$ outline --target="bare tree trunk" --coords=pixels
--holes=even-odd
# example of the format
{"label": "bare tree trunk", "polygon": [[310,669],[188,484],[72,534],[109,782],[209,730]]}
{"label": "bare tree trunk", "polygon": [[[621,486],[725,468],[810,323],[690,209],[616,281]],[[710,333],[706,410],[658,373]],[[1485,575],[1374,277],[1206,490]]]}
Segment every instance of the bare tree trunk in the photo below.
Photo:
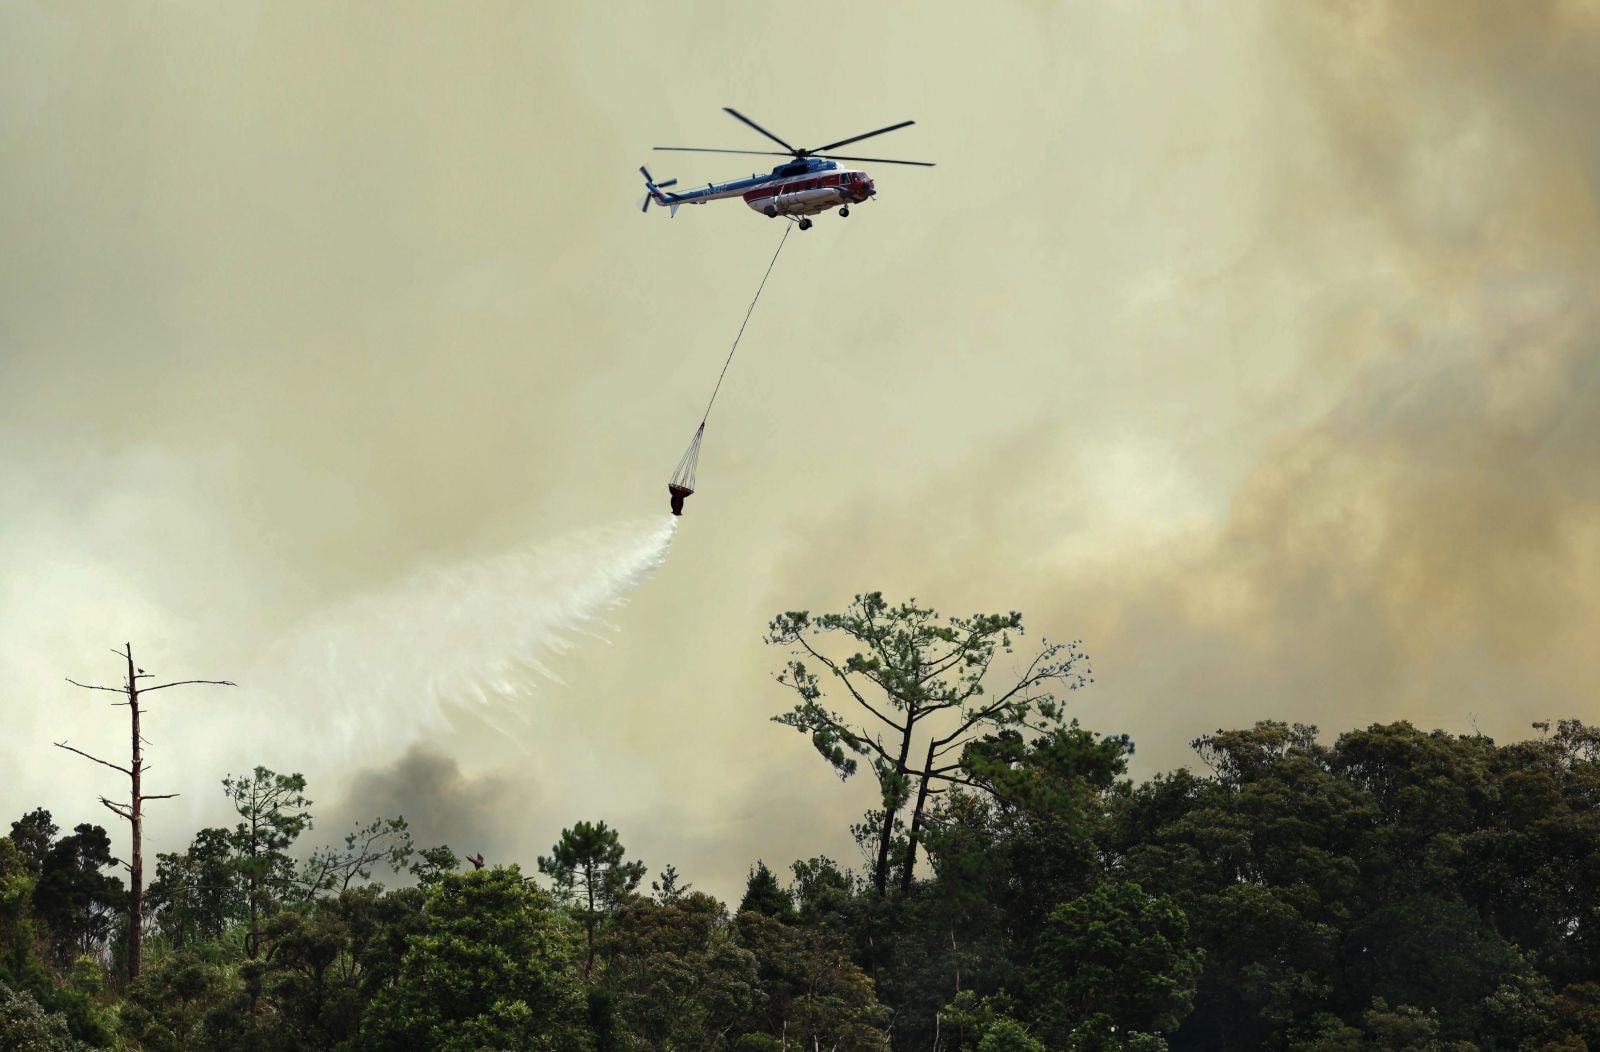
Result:
{"label": "bare tree trunk", "polygon": [[131,789],[129,813],[131,841],[128,970],[130,983],[138,978],[142,957],[142,809],[143,797],[141,793],[142,753],[139,700],[136,669],[131,655],[131,643],[125,646],[128,694],[131,717],[131,758],[130,773]]}
{"label": "bare tree trunk", "polygon": [[193,680],[169,682],[141,690],[138,680],[151,677],[135,666],[130,643],[126,643],[123,651],[114,651],[126,663],[126,681],[121,688],[83,684],[69,678],[68,682],[83,688],[123,694],[128,700],[113,704],[129,706],[131,730],[130,767],[124,767],[109,762],[62,742],[54,743],[59,747],[127,775],[130,780],[130,798],[127,804],[100,797],[101,803],[115,814],[129,822],[131,829],[131,859],[127,866],[130,874],[128,972],[130,982],[139,976],[142,957],[142,916],[143,900],[142,831],[143,803],[147,800],[172,798],[180,794],[143,794],[142,789],[142,738],[140,728],[140,694],[167,687],[191,684],[236,685],[229,681]]}

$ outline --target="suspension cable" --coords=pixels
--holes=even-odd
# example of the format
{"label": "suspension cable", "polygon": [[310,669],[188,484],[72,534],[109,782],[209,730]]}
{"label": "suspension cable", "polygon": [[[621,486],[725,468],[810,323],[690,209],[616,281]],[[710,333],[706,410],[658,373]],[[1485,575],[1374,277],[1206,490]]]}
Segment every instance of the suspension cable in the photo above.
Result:
{"label": "suspension cable", "polygon": [[736,335],[703,416],[701,427],[703,428],[731,361],[771,272],[792,228],[791,224],[786,224],[783,236],[764,274],[760,284]]}

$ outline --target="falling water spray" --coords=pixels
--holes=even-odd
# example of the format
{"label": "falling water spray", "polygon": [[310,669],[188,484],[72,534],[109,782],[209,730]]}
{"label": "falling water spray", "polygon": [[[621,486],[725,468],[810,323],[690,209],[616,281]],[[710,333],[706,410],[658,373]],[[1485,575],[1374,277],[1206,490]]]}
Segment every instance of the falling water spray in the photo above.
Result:
{"label": "falling water spray", "polygon": [[307,619],[272,653],[272,670],[254,681],[283,684],[272,693],[305,714],[326,746],[366,760],[390,756],[445,729],[451,705],[474,704],[488,721],[504,728],[506,719],[528,719],[527,706],[505,703],[525,700],[551,682],[559,682],[557,659],[584,638],[603,635],[606,614],[616,609],[663,562],[676,530],[676,518],[666,516],[590,529],[485,559],[423,570],[391,587],[349,600]]}

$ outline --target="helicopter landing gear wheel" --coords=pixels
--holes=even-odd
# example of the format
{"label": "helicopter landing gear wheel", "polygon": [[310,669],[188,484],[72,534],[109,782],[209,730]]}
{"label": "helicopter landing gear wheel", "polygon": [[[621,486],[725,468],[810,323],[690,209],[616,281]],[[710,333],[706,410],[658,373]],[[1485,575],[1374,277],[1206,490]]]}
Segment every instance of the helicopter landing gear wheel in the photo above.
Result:
{"label": "helicopter landing gear wheel", "polygon": [[839,210],[839,216],[842,218],[848,217],[850,213],[848,206],[842,206]]}
{"label": "helicopter landing gear wheel", "polygon": [[808,218],[801,218],[798,222],[799,229],[803,231],[808,230],[813,226],[812,221]]}

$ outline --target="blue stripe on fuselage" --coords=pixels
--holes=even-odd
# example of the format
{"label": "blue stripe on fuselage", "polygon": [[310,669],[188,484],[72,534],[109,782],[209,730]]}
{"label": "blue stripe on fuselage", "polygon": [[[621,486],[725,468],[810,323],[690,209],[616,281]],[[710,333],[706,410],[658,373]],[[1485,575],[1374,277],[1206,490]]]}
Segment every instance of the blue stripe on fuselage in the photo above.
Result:
{"label": "blue stripe on fuselage", "polygon": [[678,194],[665,194],[666,201],[673,203],[692,203],[715,196],[736,194],[741,195],[748,190],[770,182],[776,182],[785,177],[774,177],[769,175],[754,177],[722,184],[712,184],[706,188]]}
{"label": "blue stripe on fuselage", "polygon": [[675,194],[662,192],[663,201],[672,204],[697,203],[725,196],[741,195],[746,191],[763,185],[784,183],[796,179],[812,177],[821,172],[830,172],[840,169],[836,162],[820,161],[809,164],[806,170],[780,175],[775,171],[765,176],[755,175],[747,179],[720,184],[711,184],[706,188]]}

